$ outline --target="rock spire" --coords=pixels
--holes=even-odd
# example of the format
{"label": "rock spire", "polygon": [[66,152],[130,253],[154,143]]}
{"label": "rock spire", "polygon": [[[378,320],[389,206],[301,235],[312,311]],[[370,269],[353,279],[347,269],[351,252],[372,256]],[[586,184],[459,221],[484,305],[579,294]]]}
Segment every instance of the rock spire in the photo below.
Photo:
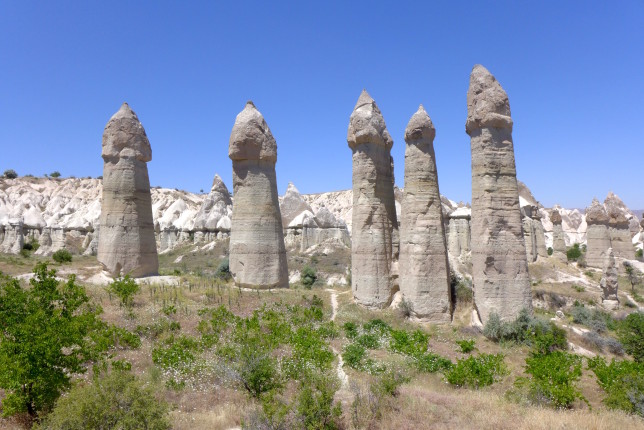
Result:
{"label": "rock spire", "polygon": [[241,287],[261,288],[288,287],[288,273],[284,240],[277,189],[275,167],[277,156],[277,144],[264,118],[250,100],[236,118],[229,141],[229,156],[233,164],[233,207],[229,254],[230,270],[237,285]]}
{"label": "rock spire", "polygon": [[523,233],[512,136],[512,122],[508,96],[494,76],[481,65],[476,65],[471,72],[469,90],[467,94],[468,113],[465,130],[471,136],[472,170],[472,213],[471,217],[472,253],[472,262],[475,315],[484,325],[492,313],[496,313],[503,319],[507,320],[515,318],[523,307],[531,310],[531,292]]}
{"label": "rock spire", "polygon": [[144,129],[137,116],[125,102],[111,118],[104,129],[102,144],[102,156],[104,160],[102,199],[100,221],[100,230],[98,242],[97,259],[112,276],[128,275],[135,277],[154,275],[158,274],[158,260],[154,229],[149,178],[146,163],[152,160],[151,147]]}
{"label": "rock spire", "polygon": [[594,198],[589,207],[585,209],[587,228],[587,243],[586,262],[589,267],[603,268],[605,261],[607,251],[611,246],[610,234],[608,229],[609,217],[603,205],[595,198]]}

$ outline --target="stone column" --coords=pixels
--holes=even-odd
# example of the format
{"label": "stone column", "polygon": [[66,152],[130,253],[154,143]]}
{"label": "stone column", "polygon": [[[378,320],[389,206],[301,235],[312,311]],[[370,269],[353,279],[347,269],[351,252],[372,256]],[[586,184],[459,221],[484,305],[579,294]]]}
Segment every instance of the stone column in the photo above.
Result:
{"label": "stone column", "polygon": [[557,209],[553,209],[550,215],[550,219],[553,224],[553,256],[560,259],[562,261],[567,261],[566,254],[566,250],[565,237],[562,224],[562,217]]}
{"label": "stone column", "polygon": [[587,226],[587,241],[586,262],[587,266],[597,268],[603,268],[608,249],[611,248],[611,242],[608,227],[609,218],[603,205],[595,198],[589,207],[585,209]]}
{"label": "stone column", "polygon": [[435,130],[430,118],[421,104],[418,110],[411,118],[405,132],[406,149],[405,153],[404,190],[401,212],[400,255],[400,287],[404,298],[411,305],[412,317],[425,321],[440,323],[451,321],[451,299],[447,250],[433,141],[435,136]]}
{"label": "stone column", "polygon": [[149,179],[146,163],[152,160],[151,147],[143,127],[135,114],[125,102],[116,114],[110,119],[105,128],[102,143],[102,155],[104,162],[102,200],[97,256],[98,260],[112,276],[129,275],[133,277],[140,277],[158,274],[158,260],[154,229]]}
{"label": "stone column", "polygon": [[364,306],[375,308],[382,308],[390,305],[394,291],[391,271],[394,255],[392,238],[397,236],[397,220],[395,208],[393,164],[390,153],[393,141],[387,130],[384,119],[374,100],[363,90],[351,115],[347,138],[348,144],[352,151],[353,166],[352,249],[352,288],[355,301]]}
{"label": "stone column", "polygon": [[237,115],[231,134],[229,144],[229,157],[233,163],[233,206],[229,253],[230,270],[237,285],[241,287],[258,288],[273,288],[288,287],[288,271],[277,189],[275,166],[277,158],[277,144],[265,120],[250,100],[241,113]]}
{"label": "stone column", "polygon": [[505,320],[514,319],[522,308],[532,309],[530,284],[522,226],[512,136],[512,122],[509,101],[506,93],[494,77],[482,66],[476,65],[471,73],[469,90],[467,95],[468,111],[466,130],[471,138],[472,166],[472,214],[471,219],[473,280],[475,315],[484,325],[493,312]]}

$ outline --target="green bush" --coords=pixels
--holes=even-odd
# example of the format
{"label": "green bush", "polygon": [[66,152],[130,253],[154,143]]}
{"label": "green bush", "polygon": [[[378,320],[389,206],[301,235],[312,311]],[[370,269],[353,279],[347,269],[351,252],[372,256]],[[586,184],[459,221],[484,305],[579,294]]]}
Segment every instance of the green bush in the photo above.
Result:
{"label": "green bush", "polygon": [[364,366],[364,360],[366,356],[366,352],[365,348],[359,345],[353,343],[346,346],[342,355],[343,360],[345,364],[354,369],[361,370]]}
{"label": "green bush", "polygon": [[567,347],[566,332],[551,322],[542,320],[533,316],[526,309],[522,309],[516,319],[511,322],[502,322],[496,313],[492,313],[489,317],[484,329],[483,334],[489,339],[498,342],[512,342],[531,346],[544,353],[558,349],[565,350]]}
{"label": "green bush", "polygon": [[167,403],[154,395],[153,389],[128,372],[114,370],[108,374],[94,377],[91,383],[80,383],[71,390],[68,395],[58,400],[54,409],[36,428],[52,430],[83,429],[112,429],[133,430],[138,429],[163,430],[172,428],[168,417],[169,407]]}
{"label": "green bush", "polygon": [[552,256],[554,251],[552,247],[548,247],[547,250],[547,254],[550,256]]}
{"label": "green bush", "polygon": [[623,345],[626,352],[632,356],[636,362],[640,363],[644,362],[644,313],[639,312],[635,312],[628,315],[623,321],[618,324],[617,330],[618,338]]}
{"label": "green bush", "polygon": [[229,267],[229,258],[224,258],[219,264],[216,270],[215,275],[216,278],[221,279],[227,281],[231,279],[232,277]]}
{"label": "green bush", "polygon": [[7,416],[27,411],[32,417],[49,410],[63,391],[69,388],[72,376],[85,372],[88,360],[99,360],[125,330],[112,330],[99,318],[100,308],[92,304],[83,287],[76,284],[73,274],[65,284],[57,280],[55,270],[48,270],[47,265],[41,262],[34,270],[35,276],[30,280],[31,288],[23,288],[18,280],[6,277],[0,278],[0,377],[0,387],[7,391],[3,403],[3,414]]}
{"label": "green bush", "polygon": [[643,257],[644,257],[644,252],[642,248],[638,249],[637,249],[635,253],[635,257],[639,259]]}
{"label": "green bush", "polygon": [[547,403],[559,408],[569,408],[576,399],[587,401],[576,385],[581,376],[581,370],[582,360],[579,356],[562,351],[556,351],[546,354],[533,354],[527,358],[525,372],[532,376],[528,378],[518,378],[514,385],[518,388],[524,388],[528,390],[529,399],[536,403]]}
{"label": "green bush", "polygon": [[404,330],[391,330],[391,334],[390,349],[395,352],[413,357],[425,353],[428,348],[429,335],[417,329],[410,333]]}
{"label": "green bush", "polygon": [[53,178],[57,178],[61,176],[61,175],[59,171],[55,171],[53,172],[48,176],[51,176]]}
{"label": "green bush", "polygon": [[152,361],[163,369],[169,369],[181,372],[187,370],[192,363],[196,360],[195,352],[199,350],[199,343],[194,339],[186,335],[176,336],[172,335],[152,350]]}
{"label": "green bush", "polygon": [[616,325],[614,320],[610,314],[601,311],[597,309],[586,308],[583,304],[576,302],[571,309],[570,312],[574,323],[582,324],[594,331],[598,333],[602,333],[609,329],[615,329]]}
{"label": "green bush", "polygon": [[261,395],[272,390],[280,388],[282,385],[276,359],[271,356],[268,352],[260,348],[256,348],[251,345],[241,348],[235,368],[236,372],[236,377],[251,397],[259,399]]}
{"label": "green bush", "polygon": [[18,177],[18,175],[15,170],[11,169],[7,169],[6,171],[5,169],[3,176],[8,179],[14,179]]}
{"label": "green bush", "polygon": [[356,323],[352,322],[346,322],[343,326],[343,328],[345,332],[346,337],[349,339],[353,339],[357,337],[358,335],[358,327]]}
{"label": "green bush", "polygon": [[459,346],[462,353],[468,353],[472,352],[475,348],[475,340],[473,339],[469,340],[465,339],[465,340],[456,341],[456,342]]}
{"label": "green bush", "polygon": [[432,373],[450,370],[453,366],[453,364],[450,360],[439,355],[431,352],[426,352],[416,356],[415,361],[417,367],[419,371],[423,372]]}
{"label": "green bush", "polygon": [[71,262],[72,260],[72,254],[67,250],[63,248],[53,253],[52,258],[55,262],[60,263]]}
{"label": "green bush", "polygon": [[577,261],[582,255],[582,251],[578,243],[575,243],[572,247],[568,248],[566,254],[568,262],[569,261]]}
{"label": "green bush", "polygon": [[120,305],[128,308],[133,305],[133,297],[140,289],[139,285],[137,284],[135,280],[128,275],[122,278],[118,278],[108,285],[107,290],[111,293],[115,294],[120,300]]}
{"label": "green bush", "polygon": [[625,360],[621,361],[612,360],[609,366],[603,357],[598,356],[588,360],[588,368],[593,371],[597,378],[598,383],[607,394],[603,401],[606,406],[612,409],[619,409],[630,413],[634,413],[644,417],[644,363],[638,363]]}
{"label": "green bush", "polygon": [[317,275],[314,269],[311,267],[307,265],[302,269],[301,276],[301,280],[302,284],[306,287],[310,287],[314,284],[317,279]]}
{"label": "green bush", "polygon": [[491,385],[501,377],[508,373],[503,354],[481,354],[477,356],[471,356],[465,359],[459,359],[455,365],[445,372],[445,377],[450,384],[460,387],[478,388]]}
{"label": "green bush", "polygon": [[336,376],[329,374],[315,374],[301,382],[297,394],[297,409],[298,419],[302,424],[302,428],[309,430],[332,430],[341,428],[340,418],[342,414],[341,405],[334,402],[335,393],[339,387],[339,383]]}

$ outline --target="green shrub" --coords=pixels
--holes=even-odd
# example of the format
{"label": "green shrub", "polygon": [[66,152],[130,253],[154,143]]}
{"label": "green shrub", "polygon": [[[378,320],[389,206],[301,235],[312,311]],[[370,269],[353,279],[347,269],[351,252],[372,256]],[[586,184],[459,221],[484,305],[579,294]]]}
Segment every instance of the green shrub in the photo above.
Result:
{"label": "green shrub", "polygon": [[526,388],[532,401],[538,403],[548,403],[558,408],[569,408],[577,398],[587,402],[575,383],[580,379],[582,361],[580,356],[561,351],[555,351],[547,354],[533,354],[526,359],[525,372],[532,377],[528,378],[518,378],[514,385],[518,388]]}
{"label": "green shrub", "polygon": [[547,250],[547,255],[552,256],[554,251],[552,247],[548,247]]}
{"label": "green shrub", "polygon": [[230,280],[232,277],[229,267],[229,258],[224,258],[219,264],[216,270],[215,275],[216,278],[226,281]]}
{"label": "green shrub", "polygon": [[390,335],[391,333],[390,349],[395,352],[413,357],[425,353],[428,348],[429,335],[417,329],[410,333],[404,330],[391,330]]}
{"label": "green shrub", "polygon": [[261,395],[272,390],[280,388],[282,384],[277,366],[277,361],[266,351],[261,348],[257,348],[252,345],[246,345],[241,349],[234,367],[236,372],[235,376],[251,397],[259,399]]}
{"label": "green shrub", "polygon": [[582,255],[582,251],[578,243],[575,243],[572,247],[568,248],[566,254],[568,262],[569,261],[577,261]]}
{"label": "green shrub", "polygon": [[597,378],[598,383],[607,394],[603,401],[606,406],[612,409],[619,409],[630,413],[634,413],[644,417],[644,363],[638,363],[625,360],[621,361],[612,360],[608,366],[604,358],[598,356],[588,360],[588,368],[593,371]]}
{"label": "green shrub", "polygon": [[643,257],[644,257],[644,252],[642,248],[638,249],[637,249],[635,253],[635,257],[639,259]]}
{"label": "green shrub", "polygon": [[365,348],[359,345],[353,343],[346,346],[342,355],[343,360],[345,364],[354,369],[360,370],[364,368],[364,360],[366,356],[366,352]]}
{"label": "green shrub", "polygon": [[501,377],[508,373],[503,354],[481,354],[477,356],[471,356],[465,359],[459,359],[455,365],[445,372],[445,377],[450,384],[460,387],[478,388],[491,385]]}
{"label": "green shrub", "polygon": [[416,365],[419,371],[423,372],[432,373],[450,370],[453,366],[453,364],[450,360],[439,355],[431,352],[425,352],[425,353],[418,355],[414,357]]}
{"label": "green shrub", "polygon": [[118,278],[108,285],[107,290],[111,293],[115,294],[120,300],[120,305],[128,308],[133,305],[133,297],[140,289],[139,285],[137,284],[135,280],[128,275],[122,278]]}
{"label": "green shrub", "polygon": [[468,353],[472,352],[475,348],[475,340],[473,339],[469,340],[465,339],[465,340],[456,341],[456,342],[459,346],[462,353]]}
{"label": "green shrub", "polygon": [[471,286],[465,280],[461,280],[456,283],[454,290],[455,294],[456,303],[461,303],[465,304],[472,303],[473,299],[473,291]]}
{"label": "green shrub", "polygon": [[63,248],[53,253],[52,258],[55,262],[60,263],[71,262],[72,260],[72,254],[67,250]]}
{"label": "green shrub", "polygon": [[597,333],[602,333],[610,329],[616,328],[616,323],[610,314],[596,309],[587,308],[582,304],[576,302],[571,309],[570,312],[574,323],[582,324],[586,326]]}
{"label": "green shrub", "polygon": [[367,349],[377,349],[380,344],[378,336],[374,334],[367,333],[359,336],[355,339],[356,343],[361,346]]}
{"label": "green shrub", "polygon": [[557,349],[567,349],[566,332],[551,322],[542,320],[531,315],[526,309],[522,309],[516,319],[511,322],[502,322],[496,313],[492,313],[489,317],[484,329],[483,334],[489,339],[498,342],[512,342],[531,346],[544,353],[550,351]]}
{"label": "green shrub", "polygon": [[169,417],[169,407],[167,403],[154,395],[153,389],[128,372],[114,370],[108,374],[94,377],[91,383],[80,383],[71,390],[68,395],[58,400],[54,409],[37,428],[52,430],[83,429],[114,429],[133,430],[143,428],[153,430],[163,430],[171,428]]}
{"label": "green shrub", "polygon": [[15,170],[11,169],[7,169],[6,171],[5,169],[3,176],[8,179],[14,179],[18,177],[18,175]]}
{"label": "green shrub", "polygon": [[55,171],[51,173],[50,174],[49,176],[53,178],[57,178],[61,176],[61,175],[59,171]]}
{"label": "green shrub", "polygon": [[577,285],[578,284],[574,284],[571,286],[573,290],[580,293],[585,291],[585,287]]}
{"label": "green shrub", "polygon": [[30,280],[31,288],[23,288],[17,279],[0,277],[0,387],[7,391],[3,403],[3,414],[7,416],[27,411],[32,417],[51,408],[61,392],[69,388],[72,376],[85,372],[88,360],[100,360],[124,330],[112,330],[99,318],[100,308],[92,304],[83,287],[76,284],[73,274],[65,284],[57,280],[55,270],[48,270],[47,265],[41,262],[34,270],[35,276]]}
{"label": "green shrub", "polygon": [[302,269],[301,276],[301,280],[302,284],[306,287],[310,287],[314,284],[317,279],[317,275],[314,269],[311,267],[307,265]]}
{"label": "green shrub", "polygon": [[343,326],[343,328],[345,332],[346,337],[349,339],[353,339],[357,337],[358,335],[358,325],[353,322],[346,322]]}
{"label": "green shrub", "polygon": [[198,342],[194,339],[185,335],[177,336],[172,335],[152,350],[152,361],[157,365],[163,369],[169,370],[169,369],[181,372],[186,371],[189,367],[196,359],[195,353],[199,348]]}
{"label": "green shrub", "polygon": [[339,387],[339,383],[336,376],[328,374],[315,374],[301,382],[297,394],[297,411],[298,419],[302,424],[302,428],[309,430],[331,430],[341,428],[340,418],[342,414],[341,405],[334,402],[335,393]]}
{"label": "green shrub", "polygon": [[617,330],[618,338],[623,345],[626,352],[632,356],[636,362],[644,362],[644,313],[639,312],[635,312],[628,315],[623,321],[618,324]]}
{"label": "green shrub", "polygon": [[397,396],[399,393],[399,388],[401,385],[410,381],[410,377],[400,370],[396,369],[389,369],[380,376],[374,383],[374,392],[380,395]]}

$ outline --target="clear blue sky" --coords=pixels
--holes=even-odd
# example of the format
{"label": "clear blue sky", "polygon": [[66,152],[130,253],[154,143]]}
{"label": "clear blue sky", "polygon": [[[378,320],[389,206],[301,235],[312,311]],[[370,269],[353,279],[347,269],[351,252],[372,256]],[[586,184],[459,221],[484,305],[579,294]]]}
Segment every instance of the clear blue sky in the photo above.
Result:
{"label": "clear blue sky", "polygon": [[153,160],[148,165],[152,185],[199,191],[209,189],[215,172],[231,187],[231,161],[227,158],[228,139],[235,117],[250,98],[264,115],[278,143],[277,177],[280,194],[292,180],[303,194],[351,188],[351,152],[345,141],[349,117],[362,88],[366,88],[378,103],[394,141],[393,153],[397,185],[403,186],[405,125],[422,102],[438,130],[435,143],[441,192],[452,199],[469,201],[471,193],[470,145],[464,128],[469,74],[474,63],[482,63],[497,77],[510,96],[518,175],[545,206],[587,207],[594,195],[602,199],[612,189],[632,208],[644,208],[642,169],[644,161],[644,1],[475,1],[361,2],[347,1],[295,2],[59,1],[45,2],[0,0],[0,172],[10,167],[22,174],[40,175],[58,170],[65,176],[97,176],[102,174],[101,137],[106,122],[125,100],[140,117],[152,144]]}

